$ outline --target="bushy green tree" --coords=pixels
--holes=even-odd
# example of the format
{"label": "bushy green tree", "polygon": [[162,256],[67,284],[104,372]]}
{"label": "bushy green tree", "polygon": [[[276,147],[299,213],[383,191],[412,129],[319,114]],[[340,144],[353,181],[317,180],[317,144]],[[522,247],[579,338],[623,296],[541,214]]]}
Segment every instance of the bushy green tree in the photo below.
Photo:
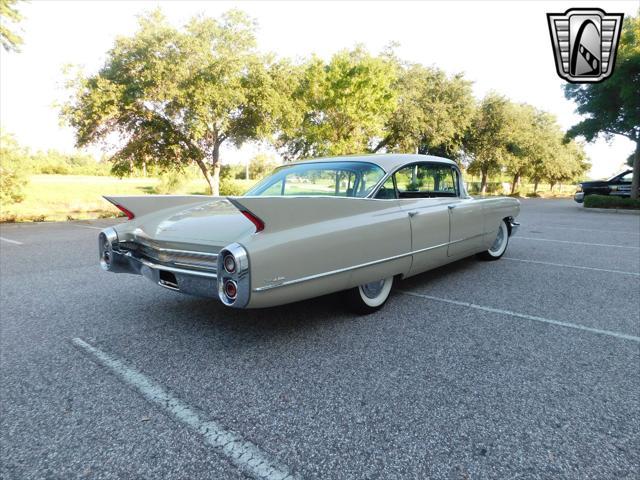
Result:
{"label": "bushy green tree", "polygon": [[26,183],[26,178],[24,174],[23,167],[24,162],[28,159],[28,151],[20,146],[13,136],[3,133],[0,137],[0,205],[4,205],[21,202],[24,198],[24,194],[23,190]]}
{"label": "bushy green tree", "polygon": [[396,106],[397,91],[394,87],[396,80],[396,65],[387,58],[373,56],[361,47],[348,51],[343,51],[334,55],[328,63],[314,56],[300,67],[297,87],[293,95],[295,109],[289,116],[282,116],[289,121],[282,130],[277,143],[286,159],[315,156],[353,154],[368,151],[373,138],[383,138],[385,122]]}
{"label": "bushy green tree", "polygon": [[411,65],[407,67],[399,67],[399,78],[396,86],[397,94],[397,104],[386,123],[384,137],[372,148],[375,153],[383,148],[392,151],[440,155],[452,158],[458,156],[461,149],[463,136],[472,121],[475,101],[472,94],[471,83],[461,75],[447,76],[443,71],[436,68],[419,65]]}
{"label": "bushy green tree", "polygon": [[201,171],[214,195],[219,194],[220,147],[225,141],[238,146],[249,140],[268,138],[277,124],[286,124],[279,118],[283,103],[290,101],[290,89],[286,74],[289,67],[257,52],[255,38],[255,24],[244,14],[236,10],[225,13],[220,19],[195,17],[181,30],[172,27],[158,10],[141,18],[139,29],[132,37],[120,37],[108,54],[105,66],[95,75],[79,78],[71,83],[72,99],[62,108],[62,116],[76,131],[77,146],[108,142],[115,137],[118,149],[112,159],[115,173],[126,173],[134,165],[153,162],[160,170],[181,170],[187,165],[195,163]]}
{"label": "bushy green tree", "polygon": [[602,134],[606,139],[610,139],[615,135],[620,135],[628,138],[636,144],[635,156],[633,166],[633,173],[631,198],[637,199],[640,182],[640,16],[624,18],[614,73],[611,77],[600,83],[590,84],[565,84],[565,96],[577,103],[577,112],[585,117],[568,131],[570,137],[583,136],[589,143]]}
{"label": "bushy green tree", "polygon": [[262,153],[258,153],[249,161],[249,178],[253,180],[258,180],[264,177],[273,171],[279,164],[279,163],[273,155]]}
{"label": "bushy green tree", "polygon": [[500,172],[507,154],[507,144],[509,140],[510,120],[510,102],[504,97],[491,91],[475,109],[470,125],[465,134],[463,141],[465,155],[470,161],[467,170],[471,175],[481,175],[480,193],[485,194],[489,175]]}

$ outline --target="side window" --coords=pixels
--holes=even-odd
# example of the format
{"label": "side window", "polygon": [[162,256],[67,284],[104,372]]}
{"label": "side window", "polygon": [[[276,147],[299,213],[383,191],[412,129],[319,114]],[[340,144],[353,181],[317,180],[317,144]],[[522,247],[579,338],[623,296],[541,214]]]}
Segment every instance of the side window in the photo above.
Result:
{"label": "side window", "polygon": [[408,166],[401,169],[395,174],[398,191],[400,198],[425,198],[448,197],[454,197],[458,196],[455,172],[453,168],[445,165],[421,163]]}
{"label": "side window", "polygon": [[282,195],[283,180],[282,179],[274,183],[261,193],[261,195],[268,196],[278,196]]}
{"label": "side window", "polygon": [[390,176],[380,188],[377,193],[375,198],[380,199],[396,199],[397,195],[393,180],[393,176]]}

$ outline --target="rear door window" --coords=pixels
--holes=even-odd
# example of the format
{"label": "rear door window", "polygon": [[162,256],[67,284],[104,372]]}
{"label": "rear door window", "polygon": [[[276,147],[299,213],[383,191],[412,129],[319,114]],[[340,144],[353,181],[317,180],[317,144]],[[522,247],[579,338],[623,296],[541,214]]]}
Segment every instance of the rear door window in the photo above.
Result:
{"label": "rear door window", "polygon": [[398,193],[400,198],[426,198],[449,197],[458,197],[458,191],[456,179],[456,174],[454,168],[446,165],[423,163],[419,163],[404,167],[395,173],[395,177]]}

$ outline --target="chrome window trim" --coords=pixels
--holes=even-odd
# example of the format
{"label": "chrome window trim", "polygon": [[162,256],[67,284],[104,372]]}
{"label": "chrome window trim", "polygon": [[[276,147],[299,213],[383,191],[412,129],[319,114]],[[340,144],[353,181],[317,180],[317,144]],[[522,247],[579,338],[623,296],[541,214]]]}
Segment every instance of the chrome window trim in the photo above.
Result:
{"label": "chrome window trim", "polygon": [[[371,193],[365,198],[388,201],[391,200],[403,200],[399,198],[391,199],[379,199],[375,198],[379,190],[390,177],[400,170],[409,166],[419,164],[426,164],[444,166],[448,166],[456,171],[458,188],[455,197],[430,197],[433,198],[471,198],[466,191],[460,170],[457,164],[442,163],[435,161],[423,160],[425,161],[417,161],[404,164],[395,168],[394,170],[390,170],[378,183],[373,189]],[[396,190],[396,195],[398,192],[394,179],[394,183]]]}
{"label": "chrome window trim", "polygon": [[[269,176],[259,181],[257,184],[253,185],[249,191],[242,195],[242,197],[264,197],[259,194],[248,195],[251,192],[268,180],[272,176],[284,168],[305,165],[341,163],[348,163],[350,160],[345,159],[343,160],[313,161],[305,161],[281,165],[271,172]],[[271,195],[266,197],[285,197],[289,198],[304,197],[302,198],[317,197],[348,198],[361,199],[370,198],[370,194],[363,197],[352,197],[333,195]],[[386,170],[376,162],[360,161],[355,162],[351,161],[351,163],[356,163],[374,166],[384,173],[381,178],[385,178],[387,174]],[[372,191],[378,188],[379,182],[377,182],[373,187]],[[282,190],[284,191],[285,182],[283,182]]]}
{"label": "chrome window trim", "polygon": [[483,233],[464,238],[436,245],[381,259],[352,266],[321,273],[311,275],[275,284],[254,288],[252,292],[260,292],[270,290],[276,288],[292,285],[329,276],[367,267],[394,260],[403,258],[425,252],[431,250],[455,244],[482,236]]}

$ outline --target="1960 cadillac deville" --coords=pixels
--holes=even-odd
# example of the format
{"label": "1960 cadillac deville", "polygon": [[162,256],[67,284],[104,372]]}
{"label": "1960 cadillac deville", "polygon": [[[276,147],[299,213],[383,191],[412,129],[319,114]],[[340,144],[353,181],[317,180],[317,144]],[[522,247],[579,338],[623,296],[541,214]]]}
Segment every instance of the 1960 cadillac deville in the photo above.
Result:
{"label": "1960 cadillac deville", "polygon": [[406,278],[473,254],[488,260],[500,259],[518,225],[514,220],[520,209],[518,200],[510,198],[471,198],[466,192],[459,169],[453,161],[433,156],[391,154],[317,159],[284,165],[241,197],[171,196],[141,196],[105,197],[129,217],[129,221],[99,233],[100,264],[105,271],[141,274],[162,287],[189,294],[219,298],[225,306],[247,308],[274,306],[344,290],[348,305],[358,312],[367,313],[379,309],[388,298],[395,277]]}

